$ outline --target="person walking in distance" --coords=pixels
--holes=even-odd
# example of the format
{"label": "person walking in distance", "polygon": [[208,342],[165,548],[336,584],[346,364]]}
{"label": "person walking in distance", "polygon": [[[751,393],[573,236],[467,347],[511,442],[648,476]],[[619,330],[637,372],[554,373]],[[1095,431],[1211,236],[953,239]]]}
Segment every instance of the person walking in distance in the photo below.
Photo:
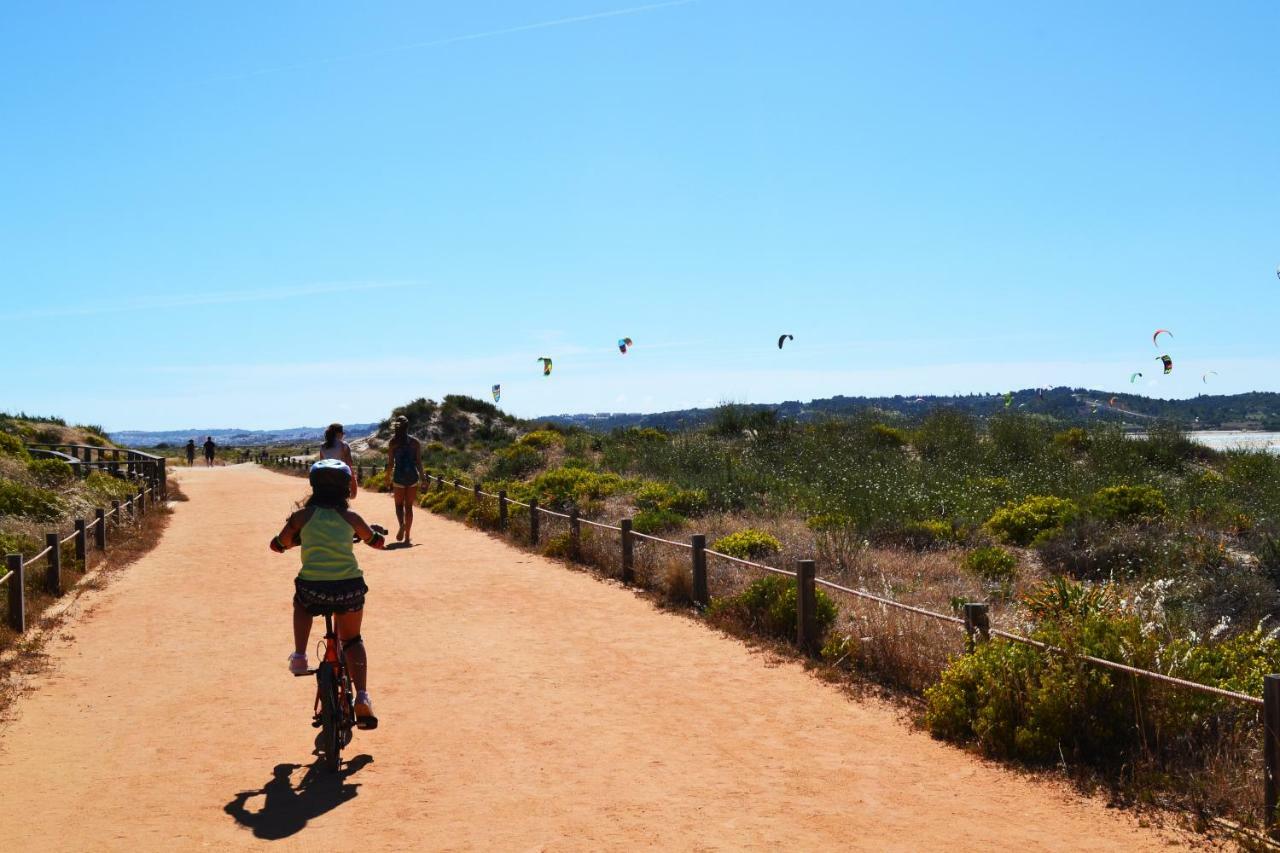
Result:
{"label": "person walking in distance", "polygon": [[416,497],[420,483],[425,477],[422,469],[421,452],[421,442],[408,433],[408,419],[400,415],[394,420],[393,435],[388,446],[388,468],[391,472],[391,481],[396,513],[399,526],[396,539],[409,545]]}
{"label": "person walking in distance", "polygon": [[[343,440],[344,430],[342,425],[338,423],[332,423],[326,429],[324,436],[324,441],[320,449],[320,459],[329,459],[341,461],[345,464],[354,472],[356,468],[349,445]],[[358,486],[354,475],[350,479],[350,487],[349,500],[355,500]]]}
{"label": "person walking in distance", "polygon": [[193,466],[196,453],[196,447],[194,437],[187,442],[186,449],[186,453],[188,468]]}
{"label": "person walking in distance", "polygon": [[207,467],[213,467],[214,461],[216,446],[211,436],[207,436],[207,438],[203,445],[205,462]]}

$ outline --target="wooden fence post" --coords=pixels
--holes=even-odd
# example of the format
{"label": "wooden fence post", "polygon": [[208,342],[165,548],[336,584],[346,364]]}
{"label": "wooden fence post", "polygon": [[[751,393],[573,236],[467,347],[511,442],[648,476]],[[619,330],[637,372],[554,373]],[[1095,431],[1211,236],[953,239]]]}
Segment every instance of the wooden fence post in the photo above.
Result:
{"label": "wooden fence post", "polygon": [[621,552],[622,558],[621,579],[624,584],[634,583],[634,542],[632,534],[633,528],[633,522],[631,518],[621,519],[620,525],[621,531]]}
{"label": "wooden fence post", "polygon": [[454,478],[453,483],[453,487],[457,490],[461,490],[462,486],[461,480],[458,478]]}
{"label": "wooden fence post", "polygon": [[506,489],[501,489],[498,494],[499,530],[506,531],[508,524],[508,499]]}
{"label": "wooden fence post", "polygon": [[987,603],[965,603],[963,607],[964,625],[967,635],[966,646],[967,653],[971,654],[975,651],[977,640],[984,642],[989,641],[989,633],[990,623]]}
{"label": "wooden fence post", "polygon": [[364,479],[364,469],[362,464],[358,464],[355,476],[357,484],[363,483]]}
{"label": "wooden fence post", "polygon": [[87,571],[87,546],[86,523],[83,518],[79,518],[74,521],[75,537],[74,541],[75,551],[75,558],[79,566],[81,571]]}
{"label": "wooden fence post", "polygon": [[572,559],[576,561],[580,559],[581,551],[581,537],[580,510],[576,505],[570,508],[569,517],[570,547],[570,555]]}
{"label": "wooden fence post", "polygon": [[122,515],[122,511],[121,502],[117,499],[113,499],[111,502],[112,506],[112,510],[115,520],[115,525],[118,529],[123,522]]}
{"label": "wooden fence post", "polygon": [[137,497],[138,515],[145,513],[146,509],[146,490],[145,487],[139,490]]}
{"label": "wooden fence post", "polygon": [[95,508],[95,530],[94,534],[95,546],[97,550],[105,550],[106,544],[106,524],[105,511],[102,507]]}
{"label": "wooden fence post", "polygon": [[702,534],[696,534],[691,537],[692,553],[692,596],[695,605],[702,609],[706,608],[709,603],[708,583],[706,569],[706,537]]}
{"label": "wooden fence post", "polygon": [[480,504],[482,497],[481,483],[477,482],[473,486],[473,494],[474,500],[477,506]]}
{"label": "wooden fence post", "polygon": [[61,595],[62,591],[61,576],[61,547],[58,534],[50,531],[46,536],[46,546],[50,549],[46,559],[46,588],[52,595]]}
{"label": "wooden fence post", "polygon": [[1264,697],[1263,718],[1264,726],[1265,800],[1264,823],[1269,836],[1274,840],[1280,840],[1280,822],[1277,815],[1277,809],[1280,804],[1280,675],[1272,674],[1264,677]]}
{"label": "wooden fence post", "polygon": [[797,644],[805,654],[814,655],[818,653],[818,637],[816,611],[815,561],[811,560],[798,560],[797,565]]}
{"label": "wooden fence post", "polygon": [[10,628],[17,633],[25,632],[25,577],[24,560],[21,554],[11,554],[6,557],[7,570],[13,573],[8,582],[7,598],[8,602],[8,623]]}
{"label": "wooden fence post", "polygon": [[530,544],[536,547],[539,543],[540,526],[540,517],[538,509],[538,503],[536,498],[531,498],[529,503],[530,521]]}

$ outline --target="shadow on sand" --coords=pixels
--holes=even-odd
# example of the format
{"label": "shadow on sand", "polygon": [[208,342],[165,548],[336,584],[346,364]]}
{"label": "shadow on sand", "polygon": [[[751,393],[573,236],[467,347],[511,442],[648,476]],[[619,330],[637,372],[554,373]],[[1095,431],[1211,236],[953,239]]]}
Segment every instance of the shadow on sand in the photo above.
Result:
{"label": "shadow on sand", "polygon": [[[301,831],[311,819],[319,816],[356,797],[360,786],[347,780],[373,760],[370,755],[362,754],[345,761],[337,773],[325,770],[319,760],[309,766],[295,787],[291,780],[292,773],[304,765],[285,763],[275,765],[272,778],[261,789],[238,792],[223,810],[242,826],[252,831],[255,837],[267,840],[285,839]],[[263,797],[262,806],[256,812],[248,809],[249,800]]]}

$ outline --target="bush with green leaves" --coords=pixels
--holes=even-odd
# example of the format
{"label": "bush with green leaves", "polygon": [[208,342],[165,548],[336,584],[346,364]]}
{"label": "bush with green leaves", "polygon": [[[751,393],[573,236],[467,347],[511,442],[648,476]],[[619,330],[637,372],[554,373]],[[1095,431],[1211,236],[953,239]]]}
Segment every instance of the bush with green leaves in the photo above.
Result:
{"label": "bush with green leaves", "polygon": [[868,441],[872,446],[880,448],[901,448],[909,443],[910,437],[904,430],[881,423],[874,423],[868,429]]}
{"label": "bush with green leaves", "polygon": [[1053,437],[1053,443],[1058,447],[1072,452],[1079,453],[1086,451],[1091,443],[1090,432],[1080,427],[1072,427],[1057,433]]}
{"label": "bush with green leaves", "polygon": [[781,542],[771,534],[752,528],[745,528],[720,538],[713,543],[712,550],[742,559],[760,559],[781,552]]}
{"label": "bush with green leaves", "polygon": [[518,492],[525,499],[536,497],[542,506],[561,511],[615,494],[625,486],[625,481],[616,474],[594,472],[584,468],[568,466],[550,469],[538,475]]}
{"label": "bush with green leaves", "polygon": [[517,479],[532,473],[544,464],[543,454],[535,447],[528,444],[516,443],[502,449],[495,454],[489,473],[490,479]]}
{"label": "bush with green leaves", "polygon": [[1115,522],[1128,522],[1137,521],[1150,522],[1164,517],[1167,512],[1167,505],[1163,494],[1153,486],[1143,485],[1116,485],[1103,488],[1094,493],[1089,502],[1090,513],[1103,520]]}
{"label": "bush with green leaves", "polygon": [[57,492],[11,480],[0,480],[0,516],[15,516],[43,522],[58,521],[66,511],[64,505]]}
{"label": "bush with green leaves", "polygon": [[24,444],[17,436],[4,432],[0,432],[0,457],[13,457],[21,459],[28,459],[29,455]]}
{"label": "bush with green leaves", "polygon": [[[776,575],[769,575],[752,582],[740,593],[735,596],[714,600],[710,609],[710,616],[726,618],[739,622],[748,630],[779,638],[795,639],[797,635],[797,592],[795,579]],[[816,590],[815,617],[821,639],[836,621],[838,611],[835,603],[823,590]]]}
{"label": "bush with green leaves", "polygon": [[74,480],[75,475],[71,465],[61,459],[51,458],[43,458],[41,459],[34,459],[28,463],[28,470],[38,485],[48,488],[57,489],[67,486]]}
{"label": "bush with green leaves", "polygon": [[982,546],[969,551],[961,561],[962,568],[970,574],[989,583],[1006,584],[1011,583],[1017,575],[1018,559],[1016,555],[998,546]]}
{"label": "bush with green leaves", "polygon": [[655,535],[677,530],[688,521],[683,515],[668,509],[657,508],[640,510],[633,517],[633,530],[648,535]]}
{"label": "bush with green leaves", "polygon": [[522,436],[515,442],[519,445],[540,449],[545,449],[555,446],[564,444],[564,437],[558,432],[550,430],[535,430]]}
{"label": "bush with green leaves", "polygon": [[960,535],[951,523],[935,519],[921,521],[913,520],[895,524],[891,523],[877,526],[871,531],[871,538],[877,545],[898,547],[919,551],[927,551],[945,547],[953,543]]}
{"label": "bush with green leaves", "polygon": [[1060,528],[1079,511],[1076,504],[1068,499],[1052,496],[1037,495],[1020,502],[1010,502],[994,513],[985,525],[988,532],[999,541],[1022,546],[1030,545],[1037,537]]}
{"label": "bush with green leaves", "polygon": [[103,472],[92,472],[82,481],[86,496],[97,506],[105,507],[109,505],[112,500],[126,500],[136,494],[136,488],[126,480],[112,476]]}
{"label": "bush with green leaves", "polygon": [[660,510],[673,512],[686,516],[696,516],[702,514],[707,509],[707,493],[699,489],[682,489],[663,482],[647,482],[636,491],[633,501],[639,510]]}

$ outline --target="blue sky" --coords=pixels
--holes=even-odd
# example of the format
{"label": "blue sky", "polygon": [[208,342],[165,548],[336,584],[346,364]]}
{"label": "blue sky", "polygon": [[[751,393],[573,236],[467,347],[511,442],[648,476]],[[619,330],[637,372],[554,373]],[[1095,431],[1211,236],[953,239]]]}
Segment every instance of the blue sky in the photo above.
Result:
{"label": "blue sky", "polygon": [[[879,3],[704,0],[639,7],[624,1],[298,3],[39,3],[8,8],[0,67],[0,279],[6,360],[0,405],[123,428],[266,427],[377,419],[408,398],[504,389],[503,407],[523,416],[571,411],[649,411],[734,400],[763,402],[836,395],[950,393],[1062,384],[1126,390],[1130,371],[1144,371],[1140,390],[1160,397],[1277,389],[1276,321],[1280,307],[1280,5],[1273,3]],[[1172,328],[1175,374],[1159,378],[1151,331]],[[555,374],[544,380],[534,358],[554,356]],[[613,345],[624,334],[636,342],[625,357]]]}

